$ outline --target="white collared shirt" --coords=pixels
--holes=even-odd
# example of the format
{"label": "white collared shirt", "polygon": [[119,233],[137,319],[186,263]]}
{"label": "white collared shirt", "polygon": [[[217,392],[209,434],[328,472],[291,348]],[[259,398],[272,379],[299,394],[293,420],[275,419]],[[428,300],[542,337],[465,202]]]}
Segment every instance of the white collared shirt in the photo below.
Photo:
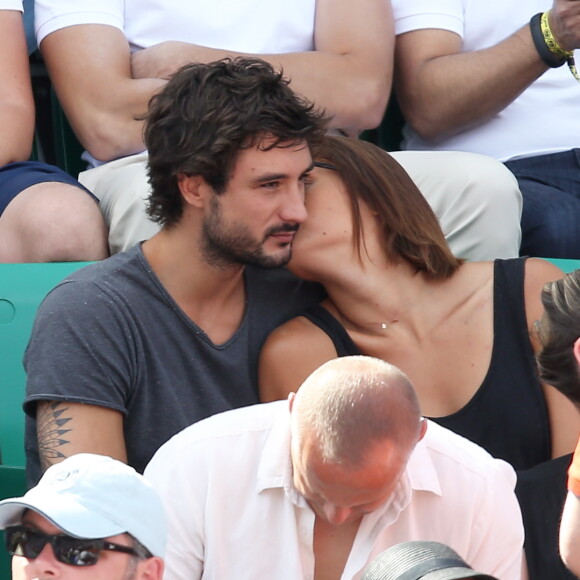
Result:
{"label": "white collared shirt", "polygon": [[[298,579],[311,580],[314,573],[313,535],[315,516],[305,499],[293,488],[290,449],[288,402],[281,401],[226,412],[192,425],[164,444],[151,461],[145,473],[162,495],[168,513],[169,535],[164,580],[209,579],[215,580]],[[523,528],[518,504],[514,493],[515,473],[507,463],[494,459],[480,447],[433,423],[429,423],[426,435],[413,452],[405,472],[390,500],[379,509],[363,517],[341,580],[359,579],[369,562],[382,551],[398,542],[419,539],[443,542],[450,546],[478,571],[494,575],[502,580],[520,580]]]}
{"label": "white collared shirt", "polygon": [[[422,139],[409,125],[404,130],[404,148],[415,150],[467,151],[487,155],[503,161],[569,150],[580,146],[580,117],[577,113],[580,94],[580,87],[566,65],[545,72],[508,105],[498,113],[457,133],[431,140]],[[497,44],[528,23],[532,15],[550,9],[553,0],[392,0],[396,34],[402,34],[416,30],[437,29],[456,33],[461,39],[463,52],[471,52],[486,49]],[[579,59],[580,52],[576,50],[576,63]]]}

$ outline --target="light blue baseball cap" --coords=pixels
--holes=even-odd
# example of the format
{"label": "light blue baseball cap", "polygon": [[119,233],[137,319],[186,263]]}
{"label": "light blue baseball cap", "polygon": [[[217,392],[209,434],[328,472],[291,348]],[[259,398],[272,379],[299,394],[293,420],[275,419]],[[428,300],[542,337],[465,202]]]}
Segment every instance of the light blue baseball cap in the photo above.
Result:
{"label": "light blue baseball cap", "polygon": [[105,538],[128,532],[155,556],[164,557],[167,535],[166,521],[161,499],[151,484],[131,467],[119,461],[106,456],[86,453],[71,456],[60,463],[52,465],[45,473],[37,485],[28,491],[23,497],[11,498],[0,501],[0,529],[20,523],[23,514],[26,509],[34,510],[53,524],[71,536],[89,539]]}

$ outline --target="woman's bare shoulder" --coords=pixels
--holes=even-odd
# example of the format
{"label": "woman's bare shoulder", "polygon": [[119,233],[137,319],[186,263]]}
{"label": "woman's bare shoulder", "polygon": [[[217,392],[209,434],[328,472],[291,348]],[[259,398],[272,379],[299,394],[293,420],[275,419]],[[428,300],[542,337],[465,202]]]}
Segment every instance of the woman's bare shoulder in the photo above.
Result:
{"label": "woman's bare shoulder", "polygon": [[337,354],[333,342],[327,334],[305,317],[301,316],[290,320],[273,331],[267,339],[261,351],[259,367],[259,380],[260,400],[264,402],[285,398],[291,392],[295,392],[310,373],[326,361],[336,358]]}

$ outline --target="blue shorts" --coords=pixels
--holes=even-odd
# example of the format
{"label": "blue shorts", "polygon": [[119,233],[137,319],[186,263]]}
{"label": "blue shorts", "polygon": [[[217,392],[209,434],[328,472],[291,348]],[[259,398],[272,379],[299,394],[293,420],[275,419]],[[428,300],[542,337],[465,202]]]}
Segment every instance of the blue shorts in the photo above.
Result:
{"label": "blue shorts", "polygon": [[24,162],[11,163],[0,167],[0,215],[2,214],[9,203],[21,192],[29,187],[40,183],[53,182],[59,182],[71,185],[83,190],[94,199],[98,204],[98,199],[87,189],[83,186],[73,177],[59,168],[45,163],[34,161],[28,161]]}

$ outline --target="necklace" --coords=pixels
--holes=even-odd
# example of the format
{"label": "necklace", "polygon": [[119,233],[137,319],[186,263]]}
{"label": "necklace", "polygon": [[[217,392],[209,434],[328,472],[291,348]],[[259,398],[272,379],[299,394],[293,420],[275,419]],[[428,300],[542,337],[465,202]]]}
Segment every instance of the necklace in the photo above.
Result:
{"label": "necklace", "polygon": [[399,319],[393,319],[389,321],[373,322],[354,324],[346,319],[342,315],[339,318],[341,324],[346,328],[351,328],[355,331],[357,327],[361,330],[369,327],[374,329],[383,331],[388,329],[394,324],[399,322]]}
{"label": "necklace", "polygon": [[391,326],[399,321],[398,319],[394,319],[389,322],[386,321],[377,323],[366,323],[367,326],[371,326],[381,328],[379,329],[385,330],[389,328]]}

